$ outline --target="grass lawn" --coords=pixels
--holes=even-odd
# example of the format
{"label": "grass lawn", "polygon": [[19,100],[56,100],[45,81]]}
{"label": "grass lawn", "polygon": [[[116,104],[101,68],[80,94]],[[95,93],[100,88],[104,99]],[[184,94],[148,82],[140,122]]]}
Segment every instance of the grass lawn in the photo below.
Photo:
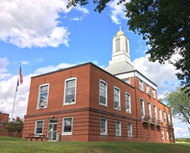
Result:
{"label": "grass lawn", "polygon": [[190,143],[165,144],[153,143],[147,143],[125,142],[45,142],[25,141],[19,138],[6,137],[0,136],[0,153],[189,153],[190,151]]}

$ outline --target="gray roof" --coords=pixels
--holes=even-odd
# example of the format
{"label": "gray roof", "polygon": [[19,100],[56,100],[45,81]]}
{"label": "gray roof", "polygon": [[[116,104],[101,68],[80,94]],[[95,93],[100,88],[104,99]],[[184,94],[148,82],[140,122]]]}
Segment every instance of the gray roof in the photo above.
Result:
{"label": "gray roof", "polygon": [[125,61],[124,62],[120,62],[112,64],[111,64],[106,68],[105,69],[105,70],[114,75],[127,72],[132,71],[136,70],[135,69],[133,65]]}

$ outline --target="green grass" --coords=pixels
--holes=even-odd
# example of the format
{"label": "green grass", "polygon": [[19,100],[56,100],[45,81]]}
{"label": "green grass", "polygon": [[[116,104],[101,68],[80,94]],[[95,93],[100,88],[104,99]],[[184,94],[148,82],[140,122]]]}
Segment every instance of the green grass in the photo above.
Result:
{"label": "green grass", "polygon": [[25,141],[19,138],[6,137],[0,136],[0,153],[188,153],[190,149],[190,143],[165,144],[155,143],[148,143],[126,142],[45,142]]}

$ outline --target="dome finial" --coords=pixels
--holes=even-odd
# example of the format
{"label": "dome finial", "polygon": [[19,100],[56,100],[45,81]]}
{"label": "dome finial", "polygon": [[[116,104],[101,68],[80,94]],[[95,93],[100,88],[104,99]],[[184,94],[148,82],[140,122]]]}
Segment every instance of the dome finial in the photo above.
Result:
{"label": "dome finial", "polygon": [[117,34],[116,36],[123,35],[124,35],[124,34],[121,29],[121,26],[119,27],[120,29]]}

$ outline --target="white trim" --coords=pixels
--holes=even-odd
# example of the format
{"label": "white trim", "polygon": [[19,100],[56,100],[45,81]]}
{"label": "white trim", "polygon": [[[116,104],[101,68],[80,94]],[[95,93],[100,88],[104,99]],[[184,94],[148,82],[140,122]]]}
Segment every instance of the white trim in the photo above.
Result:
{"label": "white trim", "polygon": [[[126,113],[132,114],[131,105],[131,94],[127,92],[125,92],[125,109]],[[129,96],[129,108],[130,106],[129,110],[130,108],[129,112],[127,112],[126,107],[126,94],[130,95]]]}
{"label": "white trim", "polygon": [[168,122],[169,125],[171,125],[170,114],[171,113],[167,112]]}
{"label": "white trim", "polygon": [[[141,98],[143,101],[143,116],[140,117],[146,116],[145,115],[145,109],[144,104],[144,100],[141,96],[140,99],[140,111],[141,109]],[[141,115],[142,115],[142,114],[141,113]]]}
{"label": "white trim", "polygon": [[[115,108],[115,94],[113,94],[114,98],[113,97],[114,105],[114,109],[117,110],[121,110],[121,106],[120,93],[120,89],[118,87],[114,86],[114,90],[115,92],[115,89],[118,90],[119,94],[119,103],[118,101],[119,105],[119,108]],[[113,92],[113,93],[114,93],[114,92]]]}
{"label": "white trim", "polygon": [[162,139],[164,139],[164,130],[162,129],[161,131],[162,135]]}
{"label": "white trim", "polygon": [[[107,82],[103,81],[105,80],[99,79],[99,105],[104,106],[108,107],[106,106],[108,106],[107,101],[107,96],[108,90],[107,92],[108,86]],[[107,84],[106,85],[106,91],[105,104],[100,103],[100,82]]]}
{"label": "white trim", "polygon": [[163,110],[164,119],[164,123],[167,124],[167,118],[165,110]]}
{"label": "white trim", "polygon": [[[49,94],[50,84],[48,83],[44,83],[46,84],[42,84],[39,86],[38,97],[37,104],[37,108],[35,109],[42,109],[47,108],[48,104],[48,100]],[[39,107],[40,95],[40,91],[41,87],[43,87],[44,86],[48,86],[47,100],[47,102],[45,107]]]}
{"label": "white trim", "polygon": [[[118,121],[119,120],[115,121],[115,128],[116,136],[122,136],[122,135],[121,132],[122,134],[121,129],[121,121]],[[117,134],[116,129],[116,125],[117,121],[119,123],[119,129],[120,131],[119,132],[121,133]]]}
{"label": "white trim", "polygon": [[[69,105],[76,104],[76,93],[77,89],[76,91],[77,85],[77,78],[75,77],[71,77],[73,78],[69,78],[65,80],[64,91],[64,96],[63,105]],[[66,97],[66,85],[67,81],[72,81],[70,80],[75,80],[75,101],[70,103],[65,103]]]}
{"label": "white trim", "polygon": [[[153,105],[154,117],[156,123],[158,121],[157,108],[157,107],[154,103]],[[155,107],[154,108],[154,106],[155,106]],[[156,115],[156,116],[155,117],[155,115]]]}
{"label": "white trim", "polygon": [[169,137],[169,133],[167,129],[166,134],[166,138],[168,141]]}
{"label": "white trim", "polygon": [[[147,101],[147,110],[150,109],[150,119],[152,120],[152,113],[151,108],[151,103],[148,101]],[[150,108],[148,107],[148,106],[150,106]],[[150,104],[150,105],[148,105],[149,104]],[[149,117],[149,114],[148,115]]]}
{"label": "white trim", "polygon": [[[127,123],[128,136],[129,137],[133,137],[133,136],[132,123],[131,123]],[[128,126],[130,124],[131,126],[131,131],[129,131]]]}
{"label": "white trim", "polygon": [[[107,118],[102,118],[101,116],[100,121],[100,135],[108,135],[107,128]],[[105,119],[105,133],[101,133],[101,119]]]}
{"label": "white trim", "polygon": [[159,118],[161,122],[163,122],[162,117],[162,111],[160,107],[159,110]]}
{"label": "white trim", "polygon": [[[64,117],[62,121],[63,121],[62,126],[62,135],[72,135],[73,127],[73,117]],[[72,119],[71,130],[71,132],[64,132],[64,119],[67,119],[70,118]]]}
{"label": "white trim", "polygon": [[[34,134],[39,135],[43,134],[44,124],[44,120],[37,120],[36,119],[35,124]],[[37,123],[39,121],[43,121],[42,128],[42,133],[36,133]]]}
{"label": "white trim", "polygon": [[[140,79],[139,80],[139,90],[144,91],[143,81]],[[141,84],[141,89],[140,87]]]}

